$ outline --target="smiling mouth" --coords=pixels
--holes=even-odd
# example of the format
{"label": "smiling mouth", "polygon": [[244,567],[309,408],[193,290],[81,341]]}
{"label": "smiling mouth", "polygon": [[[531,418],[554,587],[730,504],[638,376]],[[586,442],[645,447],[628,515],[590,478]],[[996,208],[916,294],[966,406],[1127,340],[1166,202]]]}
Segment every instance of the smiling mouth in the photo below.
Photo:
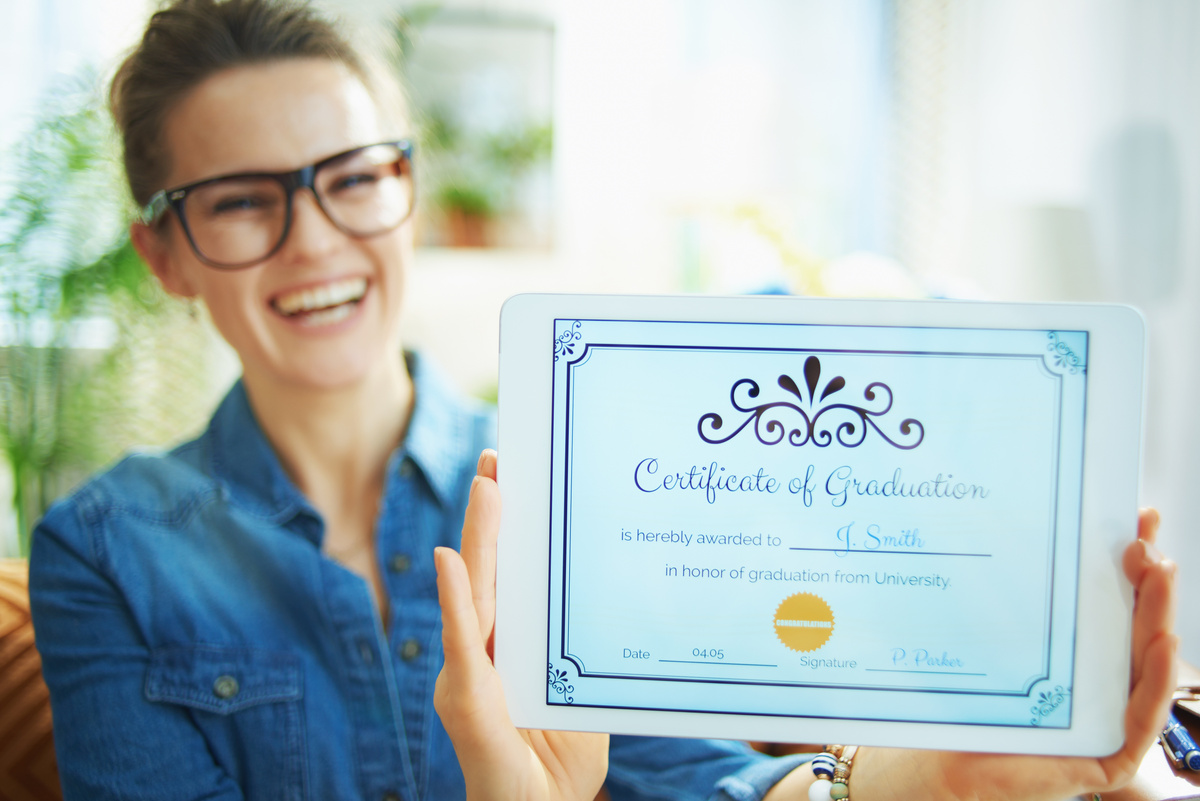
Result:
{"label": "smiling mouth", "polygon": [[351,315],[366,294],[368,283],[365,278],[352,278],[282,294],[271,301],[272,307],[287,319],[309,326],[326,325],[340,321]]}

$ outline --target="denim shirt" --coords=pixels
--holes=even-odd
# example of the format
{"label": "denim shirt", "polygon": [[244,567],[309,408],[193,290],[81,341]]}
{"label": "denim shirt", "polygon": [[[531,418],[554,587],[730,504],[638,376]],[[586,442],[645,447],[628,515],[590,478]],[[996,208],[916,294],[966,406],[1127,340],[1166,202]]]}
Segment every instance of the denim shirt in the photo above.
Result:
{"label": "denim shirt", "polygon": [[[67,799],[360,799],[375,801],[464,798],[463,778],[452,746],[433,708],[433,687],[442,663],[440,620],[432,556],[435,545],[456,547],[478,451],[494,442],[494,418],[486,408],[458,400],[419,358],[410,356],[416,401],[405,441],[390,457],[375,531],[377,554],[389,603],[385,627],[364,579],[322,554],[323,520],[285,473],[257,422],[243,386],[235,383],[200,437],[163,455],[131,455],[51,508],[34,535],[29,586],[37,641],[52,701],[59,770]],[[740,744],[715,741],[612,737],[608,786],[615,799],[756,799],[802,760],[761,758]]]}

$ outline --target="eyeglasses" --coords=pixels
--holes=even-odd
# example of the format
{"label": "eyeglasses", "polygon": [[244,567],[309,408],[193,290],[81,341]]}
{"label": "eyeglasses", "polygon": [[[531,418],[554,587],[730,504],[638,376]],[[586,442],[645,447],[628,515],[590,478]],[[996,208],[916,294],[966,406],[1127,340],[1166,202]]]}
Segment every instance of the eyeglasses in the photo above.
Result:
{"label": "eyeglasses", "polygon": [[221,176],[157,192],[143,209],[142,221],[149,226],[158,222],[169,208],[175,211],[192,248],[201,261],[215,268],[236,269],[252,266],[274,255],[285,242],[293,221],[293,196],[298,189],[309,188],[321,210],[336,228],[353,237],[366,238],[394,230],[413,214],[414,194],[411,142],[403,140],[354,148],[293,171],[273,173],[252,173]]}

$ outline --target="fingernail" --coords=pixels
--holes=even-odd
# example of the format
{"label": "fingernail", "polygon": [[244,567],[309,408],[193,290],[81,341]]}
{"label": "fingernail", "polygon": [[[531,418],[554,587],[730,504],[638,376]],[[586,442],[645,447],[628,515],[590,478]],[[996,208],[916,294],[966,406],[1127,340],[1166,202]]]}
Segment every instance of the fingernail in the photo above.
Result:
{"label": "fingernail", "polygon": [[1144,561],[1151,563],[1161,562],[1164,558],[1162,553],[1152,544],[1144,540],[1141,541],[1143,547],[1144,555]]}
{"label": "fingernail", "polygon": [[476,469],[477,473],[481,472],[483,468],[484,461],[488,452],[485,448],[481,453],[477,461]]}

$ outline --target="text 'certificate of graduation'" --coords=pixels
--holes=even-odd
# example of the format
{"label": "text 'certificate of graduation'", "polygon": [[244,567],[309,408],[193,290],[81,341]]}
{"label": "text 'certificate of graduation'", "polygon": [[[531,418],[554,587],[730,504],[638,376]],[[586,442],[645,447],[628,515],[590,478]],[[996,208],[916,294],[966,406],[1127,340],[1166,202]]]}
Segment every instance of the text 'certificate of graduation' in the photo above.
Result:
{"label": "text 'certificate of graduation'", "polygon": [[1083,331],[1014,330],[559,319],[554,323],[547,703],[583,706],[1049,728],[1070,726],[1089,336]]}

